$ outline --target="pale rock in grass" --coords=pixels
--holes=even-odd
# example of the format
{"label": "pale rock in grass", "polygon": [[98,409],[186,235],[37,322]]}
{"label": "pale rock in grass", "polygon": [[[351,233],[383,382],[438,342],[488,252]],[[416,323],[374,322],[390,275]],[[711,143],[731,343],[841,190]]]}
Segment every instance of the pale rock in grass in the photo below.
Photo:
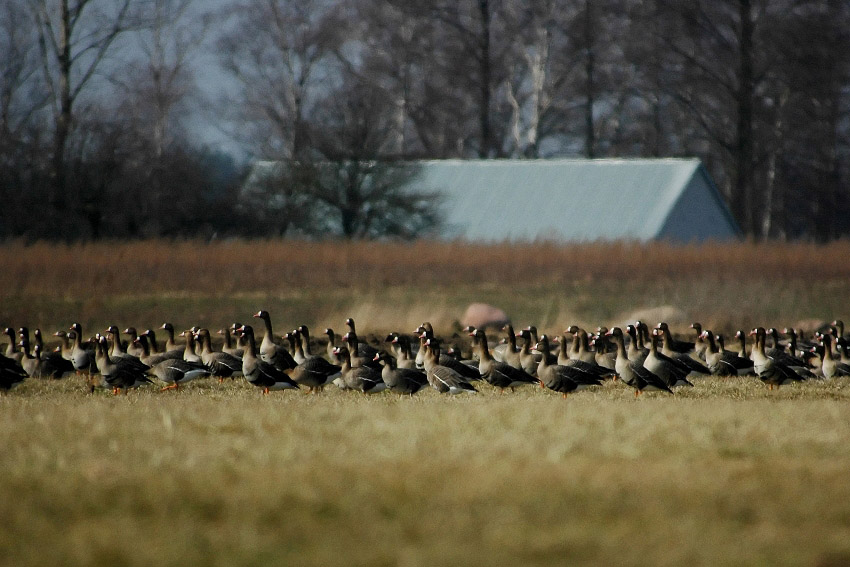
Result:
{"label": "pale rock in grass", "polygon": [[500,328],[511,321],[505,311],[494,306],[484,303],[472,303],[467,308],[461,320],[461,325],[484,329],[488,327],[495,327]]}

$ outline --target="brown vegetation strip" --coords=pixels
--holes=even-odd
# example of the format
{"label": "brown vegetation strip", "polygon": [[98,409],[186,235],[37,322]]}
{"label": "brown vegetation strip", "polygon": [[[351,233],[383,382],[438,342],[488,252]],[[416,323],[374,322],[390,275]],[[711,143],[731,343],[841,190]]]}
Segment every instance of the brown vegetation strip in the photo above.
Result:
{"label": "brown vegetation strip", "polygon": [[462,243],[426,242],[405,243],[274,241],[182,242],[154,241],[120,242],[63,245],[50,243],[8,243],[0,248],[0,293],[4,296],[60,294],[78,296],[97,290],[102,294],[129,293],[195,292],[229,294],[261,290],[266,293],[307,286],[331,287],[345,285],[360,288],[391,285],[444,286],[465,283],[491,281],[510,286],[605,279],[663,280],[672,278],[687,280],[706,278],[745,282],[767,278],[837,280],[850,278],[850,242],[838,242],[826,245],[800,244],[712,244],[685,246],[628,243],[559,245],[549,243],[510,245],[482,245]]}

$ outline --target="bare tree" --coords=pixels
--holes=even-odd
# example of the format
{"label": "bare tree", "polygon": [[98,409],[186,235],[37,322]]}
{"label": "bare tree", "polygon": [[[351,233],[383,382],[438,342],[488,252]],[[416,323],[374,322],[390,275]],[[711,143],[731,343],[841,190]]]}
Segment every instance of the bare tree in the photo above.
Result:
{"label": "bare tree", "polygon": [[342,38],[343,24],[337,16],[337,10],[329,0],[263,0],[260,2],[236,3],[228,12],[234,24],[219,41],[222,65],[239,83],[241,99],[238,112],[242,124],[249,127],[248,136],[260,156],[287,159],[299,156],[307,147],[307,125],[311,104],[317,94],[313,91],[331,86],[332,74],[328,66],[328,60]]}
{"label": "bare tree", "polygon": [[65,164],[67,143],[74,124],[76,102],[110,52],[118,37],[132,27],[130,16],[131,0],[53,0],[29,0],[32,12],[38,25],[39,43],[44,80],[51,94],[54,119],[53,138],[53,173],[55,182],[48,194],[48,203],[53,208],[61,208],[65,198],[67,172]]}

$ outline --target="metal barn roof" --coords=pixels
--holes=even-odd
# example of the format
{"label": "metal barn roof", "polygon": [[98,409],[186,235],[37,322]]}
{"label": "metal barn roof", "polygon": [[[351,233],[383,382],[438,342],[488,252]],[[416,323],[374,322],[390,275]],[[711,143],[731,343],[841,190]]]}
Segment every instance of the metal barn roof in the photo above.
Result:
{"label": "metal barn roof", "polygon": [[646,241],[660,239],[678,242],[737,239],[739,230],[717,189],[699,159],[547,159],[543,160],[448,160],[418,162],[421,170],[410,187],[443,193],[444,225],[443,236],[471,241],[526,241],[541,240],[564,241],[624,240]]}

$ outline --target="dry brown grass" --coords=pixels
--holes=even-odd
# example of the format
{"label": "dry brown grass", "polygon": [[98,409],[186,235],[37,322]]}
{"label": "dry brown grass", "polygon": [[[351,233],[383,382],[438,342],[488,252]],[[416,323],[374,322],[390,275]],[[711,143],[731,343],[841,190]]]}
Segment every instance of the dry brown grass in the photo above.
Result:
{"label": "dry brown grass", "polygon": [[81,382],[72,379],[61,382],[32,381],[0,400],[0,443],[3,448],[0,559],[2,565],[256,565],[260,564],[343,565],[783,564],[797,565],[850,559],[850,483],[846,483],[850,422],[846,418],[850,387],[838,382],[798,385],[771,392],[754,380],[707,380],[672,397],[649,394],[636,401],[630,391],[614,383],[564,399],[535,387],[502,396],[484,386],[478,396],[442,397],[430,391],[410,400],[384,394],[368,397],[330,390],[318,396],[283,391],[265,398],[244,383],[195,382],[178,392],[137,391],[126,396],[86,395]]}
{"label": "dry brown grass", "polygon": [[622,244],[557,245],[544,243],[515,246],[417,242],[409,244],[354,242],[233,241],[212,243],[147,241],[74,245],[8,243],[0,248],[0,320],[5,324],[63,327],[77,319],[89,330],[108,324],[155,326],[169,319],[180,325],[198,324],[214,328],[242,319],[260,308],[269,309],[278,325],[340,326],[345,317],[355,316],[362,328],[380,332],[396,327],[405,330],[427,318],[446,331],[471,301],[484,301],[503,307],[518,324],[533,323],[555,333],[570,321],[589,326],[620,324],[637,311],[666,306],[678,308],[681,320],[670,322],[682,332],[693,319],[724,332],[757,324],[783,326],[843,316],[850,287],[850,242],[839,242],[823,246],[804,244],[752,244],[686,246]]}

